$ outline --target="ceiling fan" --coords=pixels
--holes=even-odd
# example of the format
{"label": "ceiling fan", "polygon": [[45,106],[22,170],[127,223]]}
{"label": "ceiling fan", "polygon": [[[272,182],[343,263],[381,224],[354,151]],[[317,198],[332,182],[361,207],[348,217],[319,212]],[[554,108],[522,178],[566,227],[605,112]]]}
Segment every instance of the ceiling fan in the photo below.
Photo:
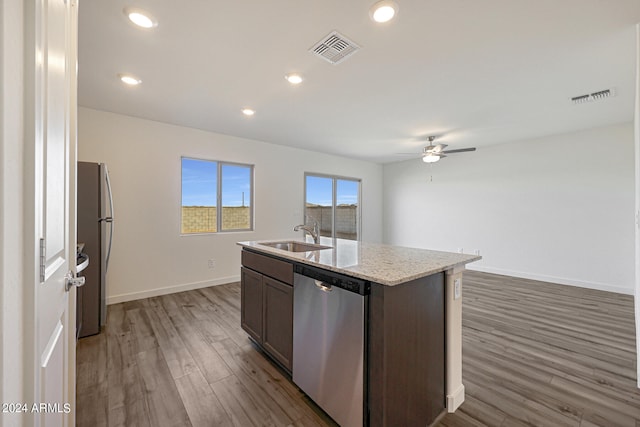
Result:
{"label": "ceiling fan", "polygon": [[[437,136],[428,136],[429,145],[423,148],[422,156],[422,160],[426,163],[433,163],[438,161],[442,158],[447,157],[447,154],[475,151],[476,149],[475,147],[460,149],[449,150],[445,150],[448,144],[433,144]],[[401,153],[404,154],[415,154],[413,153]]]}

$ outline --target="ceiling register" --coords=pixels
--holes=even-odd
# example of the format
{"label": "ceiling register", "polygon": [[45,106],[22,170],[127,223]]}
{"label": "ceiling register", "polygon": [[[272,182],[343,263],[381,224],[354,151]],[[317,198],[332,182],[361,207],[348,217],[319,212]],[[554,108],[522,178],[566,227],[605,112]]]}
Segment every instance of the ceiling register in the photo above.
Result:
{"label": "ceiling register", "polygon": [[334,65],[340,63],[357,52],[360,48],[360,46],[343,35],[335,31],[333,31],[318,42],[308,51]]}

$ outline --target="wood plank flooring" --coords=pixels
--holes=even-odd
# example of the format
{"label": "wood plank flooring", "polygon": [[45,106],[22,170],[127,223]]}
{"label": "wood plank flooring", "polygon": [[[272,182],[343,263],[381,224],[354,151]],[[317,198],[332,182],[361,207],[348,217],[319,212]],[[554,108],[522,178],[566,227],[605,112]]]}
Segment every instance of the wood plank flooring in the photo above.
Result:
{"label": "wood plank flooring", "polygon": [[[640,427],[640,391],[636,387],[633,297],[476,272],[466,272],[463,287],[463,382],[466,388],[466,400],[459,410],[442,418],[438,425],[452,427],[465,426],[607,426]],[[77,358],[77,427],[125,426],[336,426],[301,391],[252,344],[240,327],[240,286],[236,283],[109,306],[107,328],[102,334],[79,340]]]}

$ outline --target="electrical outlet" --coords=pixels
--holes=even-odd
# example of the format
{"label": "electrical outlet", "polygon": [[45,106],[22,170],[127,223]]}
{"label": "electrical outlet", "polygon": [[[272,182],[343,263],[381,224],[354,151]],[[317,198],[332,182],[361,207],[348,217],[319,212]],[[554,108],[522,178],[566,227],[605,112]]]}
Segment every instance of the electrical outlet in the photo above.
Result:
{"label": "electrical outlet", "polygon": [[461,296],[461,280],[462,279],[458,278],[454,280],[454,299],[459,299]]}
{"label": "electrical outlet", "polygon": [[215,267],[215,260],[213,259],[209,259],[208,262],[208,268],[210,269],[214,269]]}

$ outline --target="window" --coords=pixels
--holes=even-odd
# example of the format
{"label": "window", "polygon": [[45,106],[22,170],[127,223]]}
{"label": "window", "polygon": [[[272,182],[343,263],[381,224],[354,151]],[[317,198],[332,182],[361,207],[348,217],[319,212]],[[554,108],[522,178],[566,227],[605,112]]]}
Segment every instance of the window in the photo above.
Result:
{"label": "window", "polygon": [[181,234],[211,233],[229,231],[244,231],[253,229],[253,211],[252,207],[253,195],[252,189],[253,177],[253,165],[247,165],[182,157],[181,161],[182,175]]}
{"label": "window", "polygon": [[320,235],[325,237],[340,238],[352,240],[360,240],[360,189],[361,181],[357,179],[321,175],[305,174],[305,218],[309,221],[317,221],[320,226]]}

